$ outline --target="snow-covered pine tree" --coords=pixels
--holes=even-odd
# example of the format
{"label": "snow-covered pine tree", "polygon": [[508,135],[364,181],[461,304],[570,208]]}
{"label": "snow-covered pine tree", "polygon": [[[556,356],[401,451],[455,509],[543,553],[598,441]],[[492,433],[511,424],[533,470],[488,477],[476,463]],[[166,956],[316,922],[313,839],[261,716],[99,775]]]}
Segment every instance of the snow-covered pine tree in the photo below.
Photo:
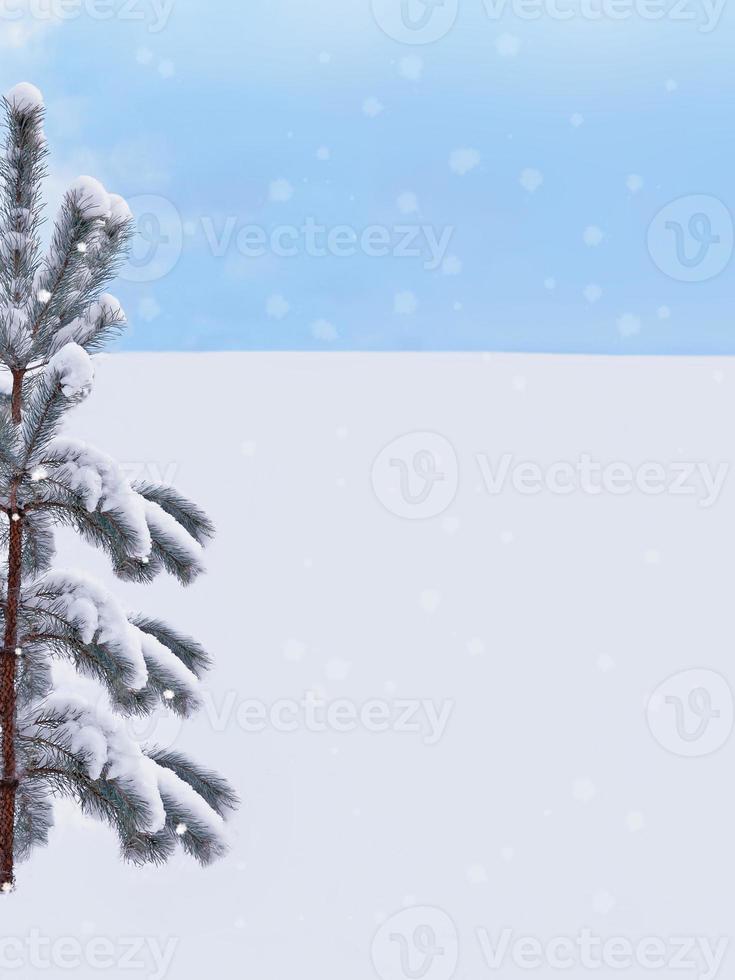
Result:
{"label": "snow-covered pine tree", "polygon": [[42,97],[34,86],[22,82],[2,100],[8,128],[5,151],[0,163],[0,625],[5,640],[0,651],[0,717],[2,748],[0,779],[0,891],[14,889],[15,862],[47,840],[55,798],[70,797],[87,813],[108,822],[120,837],[123,857],[137,863],[165,861],[179,845],[205,865],[226,851],[225,817],[238,803],[227,781],[176,753],[138,744],[128,733],[124,717],[149,714],[163,706],[185,717],[200,705],[199,680],[210,660],[200,645],[156,619],[129,613],[98,583],[77,572],[53,570],[55,526],[68,526],[108,554],[118,578],[147,583],[164,569],[186,585],[202,572],[202,548],[214,530],[205,514],[169,486],[129,481],[113,460],[93,447],[60,434],[67,412],[87,396],[93,384],[93,355],[125,326],[119,303],[101,291],[115,273],[132,234],[131,214],[124,201],[91,178],[81,178],[66,192],[45,256],[41,248],[41,188],[46,156]]}

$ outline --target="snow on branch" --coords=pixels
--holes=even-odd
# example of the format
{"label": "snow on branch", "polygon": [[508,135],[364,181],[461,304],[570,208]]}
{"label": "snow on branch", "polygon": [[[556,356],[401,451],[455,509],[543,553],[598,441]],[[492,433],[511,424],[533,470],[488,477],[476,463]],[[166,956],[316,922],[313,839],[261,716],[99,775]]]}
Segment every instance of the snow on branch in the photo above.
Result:
{"label": "snow on branch", "polygon": [[203,556],[203,548],[176,519],[164,510],[159,504],[141,497],[144,503],[146,517],[153,541],[153,554],[161,561],[168,571],[177,576],[184,584],[188,584],[204,571]]}
{"label": "snow on branch", "polygon": [[59,437],[53,440],[41,464],[44,469],[49,469],[54,480],[80,496],[88,512],[92,513],[99,508],[102,513],[113,512],[119,515],[131,533],[130,558],[145,559],[151,554],[152,542],[147,519],[146,506],[142,497],[133,490],[128,479],[114,460],[99,450],[79,440]]}
{"label": "snow on branch", "polygon": [[177,696],[186,703],[187,713],[201,705],[201,692],[198,678],[172,651],[154,636],[131,624],[130,628],[133,632],[139,644],[149,680],[156,682],[159,687],[164,689],[166,700],[171,702],[171,707],[178,707],[175,703]]}
{"label": "snow on branch", "polygon": [[19,113],[27,114],[44,108],[44,101],[41,91],[33,84],[26,82],[21,82],[12,87],[6,94],[5,98],[11,109]]}
{"label": "snow on branch", "polygon": [[125,665],[128,685],[134,691],[142,690],[148,682],[148,673],[141,640],[141,631],[129,622],[126,613],[116,599],[105,589],[91,578],[75,571],[55,571],[46,574],[32,589],[29,598],[38,604],[37,608],[51,612],[77,630],[83,643],[90,644],[94,642],[101,647],[109,649],[114,656]]}
{"label": "snow on branch", "polygon": [[126,318],[121,306],[117,299],[109,294],[104,293],[86,309],[84,313],[58,329],[53,336],[51,342],[51,350],[55,352],[68,343],[73,342],[88,350],[99,350],[111,333],[125,326]]}
{"label": "snow on branch", "polygon": [[85,399],[91,392],[94,375],[94,370],[90,356],[81,346],[73,342],[66,344],[51,357],[46,369],[49,377],[56,378],[62,389],[63,394],[67,399],[76,401]]}
{"label": "snow on branch", "polygon": [[35,716],[30,724],[24,726],[25,732],[31,738],[36,734],[49,742],[56,748],[69,753],[77,758],[92,781],[104,780],[116,782],[131,792],[143,804],[139,828],[143,832],[156,833],[165,827],[166,813],[159,790],[155,771],[139,745],[127,733],[123,720],[115,715],[101,693],[93,702],[85,695],[91,686],[70,681],[67,686],[60,686],[37,706]]}
{"label": "snow on branch", "polygon": [[165,830],[187,847],[186,835],[196,836],[193,849],[201,859],[225,853],[229,842],[224,819],[185,779],[150,755],[128,734],[123,720],[115,713],[103,692],[93,684],[60,671],[57,677],[55,690],[36,707],[23,724],[23,733],[27,739],[48,745],[52,751],[73,756],[65,765],[70,778],[74,777],[74,767],[67,763],[77,761],[89,779],[98,784],[113,783],[121,787],[139,803],[136,834],[159,835]]}

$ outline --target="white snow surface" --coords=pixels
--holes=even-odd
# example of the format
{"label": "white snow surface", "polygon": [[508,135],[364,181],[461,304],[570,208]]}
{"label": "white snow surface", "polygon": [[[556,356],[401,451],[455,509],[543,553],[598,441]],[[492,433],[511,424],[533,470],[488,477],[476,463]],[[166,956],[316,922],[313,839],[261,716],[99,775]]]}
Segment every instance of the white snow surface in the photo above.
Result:
{"label": "white snow surface", "polygon": [[[59,536],[59,562],[97,578],[126,607],[163,620],[201,640],[217,665],[206,680],[203,711],[186,723],[166,712],[142,727],[147,740],[182,751],[231,778],[242,798],[231,857],[204,871],[183,855],[164,868],[141,871],[121,864],[113,834],[62,806],[49,844],[20,869],[17,893],[3,902],[4,936],[75,936],[85,950],[97,938],[144,936],[175,947],[166,980],[242,975],[274,980],[319,974],[320,980],[402,979],[399,935],[413,952],[412,972],[425,963],[412,943],[417,925],[434,926],[439,946],[458,936],[461,959],[455,977],[490,977],[476,931],[538,937],[577,936],[586,926],[600,939],[732,935],[730,878],[719,873],[732,849],[732,738],[706,758],[683,758],[655,740],[645,706],[662,681],[691,668],[713,670],[734,688],[732,606],[733,579],[735,363],[731,359],[453,354],[116,354],[99,363],[93,395],[69,415],[69,436],[100,446],[133,476],[172,483],[211,514],[219,533],[206,551],[207,573],[186,589],[166,574],[148,586],[116,582],[105,557],[66,532]],[[582,458],[634,466],[693,462],[731,467],[715,504],[705,508],[702,480],[688,478],[695,493],[521,492],[509,477],[496,494],[486,488],[505,457],[544,466]],[[278,727],[278,705],[306,700],[384,706],[388,730],[308,730],[303,713],[286,710]],[[397,516],[402,472],[419,508],[429,449],[441,475],[426,497],[442,511],[418,521]],[[446,729],[432,746],[423,702],[453,705]],[[711,733],[730,732],[731,706],[713,691]],[[662,697],[658,711],[675,748],[676,714]],[[447,957],[436,957],[424,980],[449,980]],[[74,969],[75,980],[100,980],[89,957]],[[375,972],[370,948],[377,942],[393,971]],[[650,980],[651,971],[632,966],[625,980]],[[56,975],[26,963],[23,979]],[[152,956],[144,952],[144,975],[157,976]],[[595,786],[594,798],[577,799],[579,785]],[[590,977],[577,965],[564,973],[571,980]],[[497,977],[523,974],[511,962]]]}

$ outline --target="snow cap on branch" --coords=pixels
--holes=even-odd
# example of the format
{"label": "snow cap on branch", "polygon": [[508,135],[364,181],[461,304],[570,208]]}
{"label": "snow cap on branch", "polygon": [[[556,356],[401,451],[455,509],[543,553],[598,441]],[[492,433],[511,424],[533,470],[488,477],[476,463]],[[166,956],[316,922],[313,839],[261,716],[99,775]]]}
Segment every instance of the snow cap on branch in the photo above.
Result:
{"label": "snow cap on branch", "polygon": [[110,216],[114,223],[123,223],[132,220],[133,216],[132,212],[126,200],[120,195],[113,193],[109,194],[110,204]]}
{"label": "snow cap on branch", "polygon": [[82,175],[77,178],[69,188],[67,193],[74,198],[85,218],[104,218],[109,217],[111,211],[110,196],[100,181],[95,178],[86,175]]}
{"label": "snow cap on branch", "polygon": [[201,694],[199,681],[195,674],[185,666],[177,656],[154,636],[143,631],[136,626],[131,624],[130,628],[134,631],[147,667],[150,668],[151,674],[170,678],[172,683],[183,690],[194,706],[199,706],[201,702]]}
{"label": "snow cap on branch", "polygon": [[66,675],[63,682],[39,707],[41,719],[59,719],[54,741],[60,742],[67,738],[72,752],[82,759],[90,779],[98,781],[106,767],[106,778],[129,788],[144,803],[145,819],[141,829],[149,833],[157,833],[165,827],[166,815],[158,785],[157,774],[153,764],[144,754],[140,746],[127,733],[124,721],[113,712],[101,691],[95,691],[92,685]]}
{"label": "snow cap on branch", "polygon": [[182,810],[188,813],[199,823],[220,843],[226,846],[229,840],[225,823],[222,817],[212,809],[206,801],[186,782],[170,769],[148,760],[155,768],[158,788],[171,808],[178,810],[180,815]]}
{"label": "snow cap on branch", "polygon": [[132,219],[132,213],[126,201],[120,195],[108,192],[100,181],[95,178],[83,174],[75,180],[67,192],[74,200],[86,219],[111,219],[116,225]]}
{"label": "snow cap on branch", "polygon": [[50,375],[56,375],[65,397],[69,399],[81,399],[86,397],[91,391],[94,375],[94,371],[91,359],[85,350],[77,344],[72,342],[65,345],[51,358],[46,369]]}
{"label": "snow cap on branch", "polygon": [[83,346],[89,342],[102,322],[114,323],[123,327],[127,321],[123,310],[118,300],[113,296],[107,293],[102,293],[85,311],[83,315],[76,317],[56,332],[52,341],[53,349],[58,349],[70,342],[74,342]]}
{"label": "snow cap on branch", "polygon": [[141,559],[150,556],[152,544],[146,513],[146,503],[141,496],[132,489],[129,481],[118,465],[111,457],[81,441],[61,437],[54,440],[51,444],[46,463],[55,468],[56,478],[83,497],[85,507],[91,513],[99,507],[101,512],[113,511],[124,519],[134,539],[134,548],[130,557]]}
{"label": "snow cap on branch", "polygon": [[148,676],[139,629],[131,624],[123,608],[109,592],[91,578],[74,571],[60,571],[47,574],[39,583],[38,590],[42,595],[52,595],[58,611],[67,622],[75,626],[85,644],[90,644],[95,640],[100,646],[109,648],[127,666],[129,673],[129,685],[132,690],[140,690],[147,684]]}
{"label": "snow cap on branch", "polygon": [[22,82],[17,84],[7,92],[5,96],[6,100],[12,107],[18,111],[27,113],[44,107],[44,101],[41,91],[33,84],[26,82]]}
{"label": "snow cap on branch", "polygon": [[180,523],[157,503],[150,500],[144,499],[144,503],[146,518],[154,540],[169,549],[173,548],[178,551],[191,568],[191,573],[195,576],[204,571],[203,548]]}
{"label": "snow cap on branch", "polygon": [[164,829],[167,818],[190,821],[210,835],[219,850],[227,846],[229,836],[223,819],[195,789],[171,769],[147,755],[136,740],[128,733],[124,720],[115,713],[106,695],[94,682],[78,677],[65,666],[59,665],[54,668],[54,691],[37,706],[35,724],[42,730],[50,723],[55,732],[50,739],[57,745],[67,743],[70,749],[82,762],[90,779],[114,781],[130,790],[143,803],[144,813],[139,815],[139,831],[155,835]]}

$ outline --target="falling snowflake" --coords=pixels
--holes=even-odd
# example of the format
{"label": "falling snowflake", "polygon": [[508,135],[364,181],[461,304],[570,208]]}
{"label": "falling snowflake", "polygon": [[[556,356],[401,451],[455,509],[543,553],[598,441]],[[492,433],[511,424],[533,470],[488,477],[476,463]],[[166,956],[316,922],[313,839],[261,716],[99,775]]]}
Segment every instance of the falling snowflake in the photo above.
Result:
{"label": "falling snowflake", "polygon": [[595,247],[600,245],[604,238],[604,234],[600,228],[594,225],[590,225],[585,228],[583,234],[583,240],[586,245],[590,247]]}
{"label": "falling snowflake", "polygon": [[374,118],[378,116],[383,112],[384,108],[383,104],[375,97],[370,97],[364,100],[362,108],[365,115],[371,118]]}
{"label": "falling snowflake", "polygon": [[596,796],[596,788],[593,782],[588,779],[581,778],[574,781],[572,792],[573,797],[577,802],[588,803]]}
{"label": "falling snowflake", "polygon": [[404,214],[410,214],[419,211],[417,195],[414,192],[406,191],[399,194],[396,203],[399,211]]}
{"label": "falling snowflake", "polygon": [[519,181],[522,187],[526,190],[531,193],[535,192],[542,184],[544,179],[542,173],[536,169],[532,168],[526,168],[520,173]]}
{"label": "falling snowflake", "polygon": [[145,322],[151,322],[157,318],[161,312],[161,308],[155,298],[151,297],[144,297],[140,302],[138,306],[138,314]]}
{"label": "falling snowflake", "polygon": [[294,189],[291,183],[286,178],[280,178],[271,182],[269,186],[269,199],[273,202],[286,202],[290,200],[294,193]]}
{"label": "falling snowflake", "polygon": [[273,294],[268,299],[266,303],[266,313],[268,317],[279,320],[285,317],[289,312],[291,308],[287,300],[281,294]]}
{"label": "falling snowflake", "polygon": [[465,176],[479,165],[481,158],[480,154],[477,150],[469,148],[460,148],[452,151],[449,161],[450,170],[460,176]]}
{"label": "falling snowflake", "polygon": [[444,261],[442,265],[442,271],[444,275],[458,275],[462,270],[462,261],[456,256],[448,256]]}
{"label": "falling snowflake", "polygon": [[339,335],[337,329],[332,323],[325,319],[318,319],[312,323],[311,328],[312,336],[316,339],[323,341],[333,341],[337,339]]}
{"label": "falling snowflake", "polygon": [[617,319],[617,328],[622,337],[629,337],[638,334],[641,329],[641,321],[639,317],[630,313],[625,313]]}

